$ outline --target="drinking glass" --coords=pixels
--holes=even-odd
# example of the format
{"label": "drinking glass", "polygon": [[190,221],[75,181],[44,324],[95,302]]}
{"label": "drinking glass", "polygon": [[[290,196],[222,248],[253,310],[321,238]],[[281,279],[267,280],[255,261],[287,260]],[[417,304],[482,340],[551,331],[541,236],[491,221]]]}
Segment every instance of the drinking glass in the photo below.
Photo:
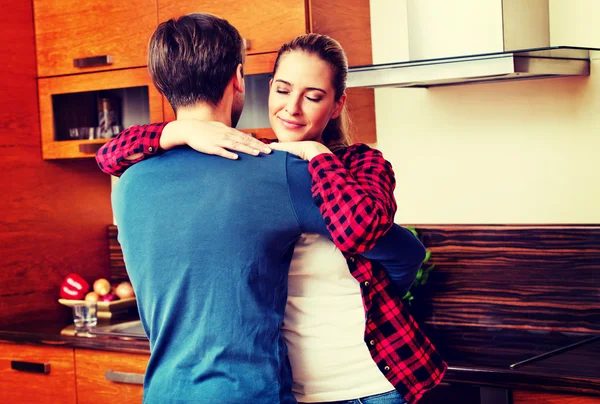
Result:
{"label": "drinking glass", "polygon": [[74,303],[72,308],[75,327],[77,332],[86,332],[97,325],[97,302],[81,302],[79,303]]}

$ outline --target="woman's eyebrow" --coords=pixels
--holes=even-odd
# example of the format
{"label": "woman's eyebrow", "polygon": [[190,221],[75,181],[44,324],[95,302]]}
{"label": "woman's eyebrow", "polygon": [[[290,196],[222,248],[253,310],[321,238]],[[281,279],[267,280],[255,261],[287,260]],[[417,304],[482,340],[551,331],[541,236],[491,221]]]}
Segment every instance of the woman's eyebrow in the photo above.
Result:
{"label": "woman's eyebrow", "polygon": [[[328,92],[323,89],[316,87],[309,87],[304,90],[311,91],[317,91],[327,94],[327,93]],[[293,87],[292,84],[284,80],[280,79],[276,79],[275,82],[277,82],[282,83],[291,87]]]}

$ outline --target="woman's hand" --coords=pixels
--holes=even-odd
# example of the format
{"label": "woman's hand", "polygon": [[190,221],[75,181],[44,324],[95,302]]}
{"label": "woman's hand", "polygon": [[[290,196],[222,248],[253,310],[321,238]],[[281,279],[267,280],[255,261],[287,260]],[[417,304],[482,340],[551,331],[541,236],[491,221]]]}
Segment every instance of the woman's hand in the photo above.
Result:
{"label": "woman's hand", "polygon": [[274,143],[270,144],[270,147],[275,150],[285,151],[295,155],[305,160],[310,161],[314,157],[320,154],[325,153],[332,153],[325,145],[315,141],[299,141],[297,142],[286,142]]}
{"label": "woman's hand", "polygon": [[265,144],[249,135],[230,127],[220,122],[213,121],[209,122],[192,119],[178,120],[168,123],[164,129],[160,141],[160,147],[165,150],[182,145],[187,145],[199,152],[207,154],[217,155],[226,158],[233,159],[237,159],[239,156],[231,151],[235,151],[256,156],[261,152],[267,154],[271,152],[271,148]]}

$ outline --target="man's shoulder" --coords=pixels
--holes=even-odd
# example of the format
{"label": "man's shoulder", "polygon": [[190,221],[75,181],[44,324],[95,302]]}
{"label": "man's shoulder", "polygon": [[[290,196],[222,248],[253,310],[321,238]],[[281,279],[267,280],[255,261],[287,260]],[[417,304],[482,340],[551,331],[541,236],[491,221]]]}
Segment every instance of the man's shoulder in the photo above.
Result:
{"label": "man's shoulder", "polygon": [[121,177],[121,181],[127,182],[135,179],[135,183],[139,183],[142,178],[155,183],[159,179],[171,180],[176,179],[185,181],[186,177],[190,181],[201,177],[208,176],[227,177],[228,181],[243,178],[247,181],[254,182],[269,180],[275,180],[281,182],[297,181],[303,183],[310,180],[307,162],[293,155],[280,151],[274,151],[267,155],[252,156],[240,153],[238,159],[232,160],[217,156],[200,153],[188,147],[179,147],[138,163],[130,167]]}

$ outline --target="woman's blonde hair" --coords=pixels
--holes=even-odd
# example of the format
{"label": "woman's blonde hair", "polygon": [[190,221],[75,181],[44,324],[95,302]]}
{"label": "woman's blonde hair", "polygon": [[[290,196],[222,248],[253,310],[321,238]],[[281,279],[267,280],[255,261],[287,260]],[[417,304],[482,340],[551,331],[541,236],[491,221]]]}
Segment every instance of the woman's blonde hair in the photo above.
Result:
{"label": "woman's blonde hair", "polygon": [[[346,83],[348,68],[347,58],[343,49],[339,43],[334,39],[326,35],[312,33],[298,36],[280,47],[274,66],[273,76],[277,71],[279,63],[282,56],[293,51],[302,51],[317,56],[331,67],[333,75],[333,86],[335,90],[334,98],[337,102],[346,90]],[[322,141],[330,150],[335,151],[346,147],[352,144],[350,129],[351,124],[345,104],[339,117],[334,119],[330,119],[322,134]]]}

